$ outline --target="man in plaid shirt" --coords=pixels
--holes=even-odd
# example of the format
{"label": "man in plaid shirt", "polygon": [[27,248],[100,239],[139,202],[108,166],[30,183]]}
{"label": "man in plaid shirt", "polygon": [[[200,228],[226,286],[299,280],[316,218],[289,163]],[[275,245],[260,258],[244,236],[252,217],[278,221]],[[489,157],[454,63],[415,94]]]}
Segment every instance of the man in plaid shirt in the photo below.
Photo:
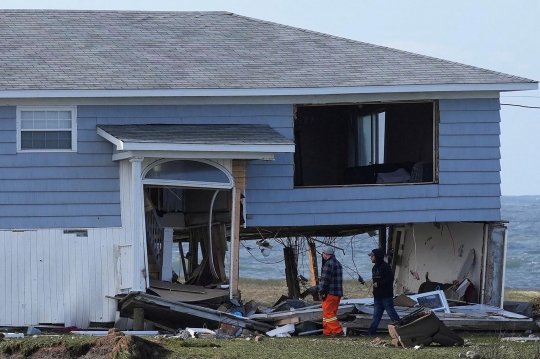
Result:
{"label": "man in plaid shirt", "polygon": [[343,296],[343,273],[342,266],[335,257],[333,247],[329,246],[322,250],[323,259],[326,261],[323,266],[320,280],[319,289],[321,296],[323,300],[322,304],[323,314],[323,334],[327,336],[343,336],[343,331],[337,318],[337,312],[341,297]]}

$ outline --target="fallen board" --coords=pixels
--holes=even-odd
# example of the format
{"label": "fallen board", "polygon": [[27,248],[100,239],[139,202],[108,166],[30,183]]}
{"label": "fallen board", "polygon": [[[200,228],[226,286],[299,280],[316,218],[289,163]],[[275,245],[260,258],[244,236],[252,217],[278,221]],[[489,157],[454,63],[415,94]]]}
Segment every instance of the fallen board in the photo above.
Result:
{"label": "fallen board", "polygon": [[[249,318],[259,321],[273,323],[292,318],[299,318],[299,322],[311,321],[318,322],[322,322],[322,307],[320,305],[292,310],[276,312],[265,314],[254,314]],[[351,303],[347,305],[340,305],[337,312],[338,319],[342,319],[350,315],[355,308]]]}
{"label": "fallen board", "polygon": [[209,308],[186,303],[179,302],[144,293],[131,293],[119,302],[120,317],[133,317],[133,312],[135,308],[140,308],[144,309],[144,315],[145,319],[161,325],[168,328],[205,327],[217,329],[222,323],[238,327],[265,332],[274,329],[275,326]]}
{"label": "fallen board", "polygon": [[[446,318],[439,315],[439,319],[450,329],[458,331],[522,331],[529,330],[538,331],[540,328],[530,319],[512,319],[500,317],[472,318]],[[342,323],[342,327],[360,329],[368,329],[371,323],[372,315],[364,314],[355,314],[356,319],[354,321]],[[392,323],[388,316],[384,315],[377,329],[386,331],[388,325]]]}

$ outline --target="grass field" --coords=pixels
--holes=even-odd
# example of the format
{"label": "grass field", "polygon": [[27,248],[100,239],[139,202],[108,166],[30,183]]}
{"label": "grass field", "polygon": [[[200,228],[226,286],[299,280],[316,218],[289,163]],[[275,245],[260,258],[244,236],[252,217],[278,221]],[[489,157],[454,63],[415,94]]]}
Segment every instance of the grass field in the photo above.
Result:
{"label": "grass field", "polygon": [[[501,342],[498,335],[459,333],[465,340],[465,347],[442,347],[435,345],[424,347],[418,350],[392,347],[388,335],[380,335],[378,339],[362,337],[350,337],[327,339],[320,337],[265,338],[260,341],[245,338],[227,339],[187,339],[156,337],[147,339],[160,346],[159,354],[141,349],[141,340],[135,345],[116,352],[110,351],[111,355],[89,356],[93,352],[87,352],[93,337],[66,335],[60,337],[47,337],[41,336],[22,339],[6,340],[0,343],[0,359],[28,358],[41,359],[64,358],[159,359],[197,359],[204,358],[227,359],[272,359],[285,358],[302,359],[325,358],[347,358],[368,359],[372,358],[407,359],[458,358],[461,353],[472,351],[481,355],[486,359],[533,359],[540,351],[539,343],[527,342],[523,343]],[[50,351],[44,350],[38,348],[50,348]],[[59,348],[63,348],[61,356]]]}

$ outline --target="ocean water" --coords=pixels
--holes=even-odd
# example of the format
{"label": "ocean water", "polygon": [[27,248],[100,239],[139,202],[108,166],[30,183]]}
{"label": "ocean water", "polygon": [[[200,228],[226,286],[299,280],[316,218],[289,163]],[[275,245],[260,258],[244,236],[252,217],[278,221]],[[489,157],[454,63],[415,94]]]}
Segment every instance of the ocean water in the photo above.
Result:
{"label": "ocean water", "polygon": [[[540,196],[502,196],[501,201],[501,212],[503,220],[508,221],[508,233],[505,287],[515,289],[540,289],[540,236],[539,230],[536,226],[540,219]],[[271,241],[274,247],[265,258],[254,242],[250,242],[241,244],[240,253],[240,276],[244,278],[273,279],[285,278],[283,255],[283,248],[281,244]],[[370,278],[372,265],[367,255],[372,249],[378,247],[378,238],[365,234],[349,238],[340,238],[334,244],[344,250],[336,250],[336,255],[342,264],[344,271],[344,279],[352,279],[356,280],[359,274],[366,278]],[[309,262],[305,248],[299,247],[298,273],[307,278],[310,278]],[[180,274],[180,265],[178,251],[173,256],[173,269]],[[229,259],[227,254],[226,261],[227,268]],[[183,249],[187,253],[187,246]]]}
{"label": "ocean water", "polygon": [[502,219],[510,222],[507,225],[508,229],[508,233],[506,259],[506,267],[505,286],[508,288],[523,289],[540,289],[540,235],[539,228],[535,226],[540,222],[540,196],[503,196],[501,199],[501,211]]}

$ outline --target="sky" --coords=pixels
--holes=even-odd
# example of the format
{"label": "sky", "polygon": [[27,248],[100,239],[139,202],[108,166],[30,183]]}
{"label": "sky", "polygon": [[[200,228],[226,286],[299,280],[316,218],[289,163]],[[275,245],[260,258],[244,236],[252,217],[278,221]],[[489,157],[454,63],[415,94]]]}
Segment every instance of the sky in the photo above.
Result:
{"label": "sky", "polygon": [[[0,0],[0,9],[68,9],[178,11],[228,11],[238,14],[370,43],[404,50],[520,76],[540,81],[540,0],[455,0],[451,1],[443,0],[268,0],[139,0]],[[503,195],[540,195],[540,110],[513,106],[501,106],[501,189]],[[540,90],[532,91],[506,92],[501,94],[501,103],[540,107]]]}

